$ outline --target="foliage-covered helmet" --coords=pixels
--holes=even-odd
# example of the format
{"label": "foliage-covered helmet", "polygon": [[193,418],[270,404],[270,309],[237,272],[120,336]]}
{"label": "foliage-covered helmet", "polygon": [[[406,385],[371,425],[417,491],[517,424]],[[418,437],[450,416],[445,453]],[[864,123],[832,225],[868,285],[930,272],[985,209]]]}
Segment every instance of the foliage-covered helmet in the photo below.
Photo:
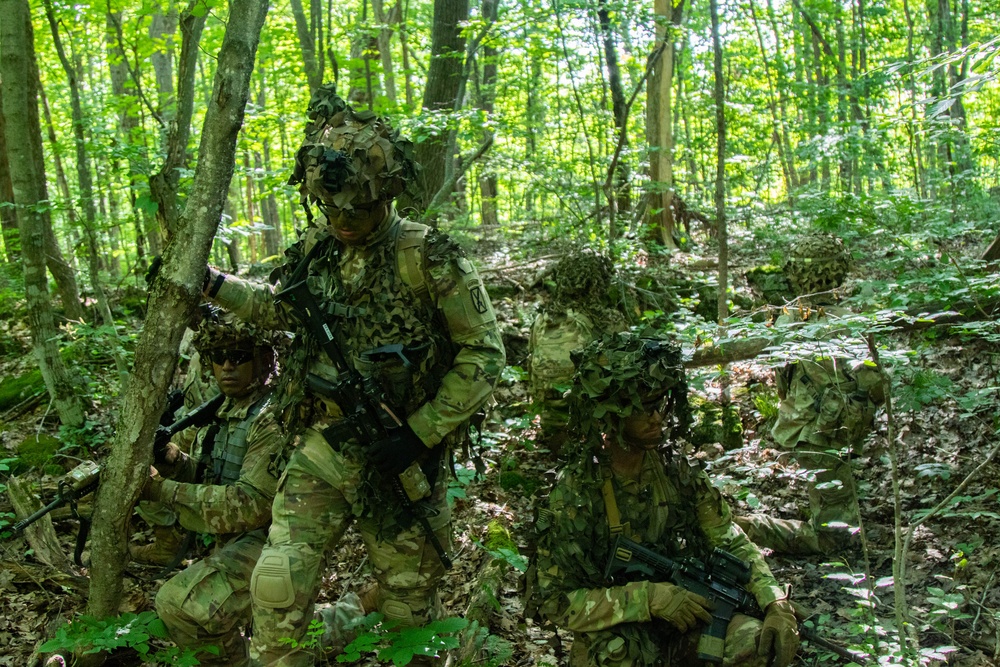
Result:
{"label": "foliage-covered helmet", "polygon": [[192,343],[200,354],[208,354],[215,350],[240,348],[249,349],[256,347],[274,348],[279,336],[275,332],[260,329],[251,323],[246,322],[230,313],[224,313],[212,307],[197,326]]}
{"label": "foliage-covered helmet", "polygon": [[295,169],[288,183],[300,185],[303,201],[317,201],[347,210],[379,201],[389,201],[400,195],[415,177],[416,169],[412,156],[412,143],[394,130],[389,120],[368,111],[356,111],[335,93],[334,84],[328,84],[315,91],[309,107],[310,124],[306,127],[306,141],[297,151]]}
{"label": "foliage-covered helmet", "polygon": [[589,248],[579,248],[571,251],[558,262],[552,270],[553,294],[557,301],[597,300],[602,302],[607,299],[614,271],[612,260],[607,256]]}
{"label": "foliage-covered helmet", "polygon": [[265,384],[275,371],[276,356],[286,339],[283,333],[259,328],[217,308],[209,307],[200,323],[196,327],[192,343],[202,357],[211,362],[215,361],[213,353],[234,350],[243,350],[252,354],[254,386]]}
{"label": "foliage-covered helmet", "polygon": [[623,420],[631,415],[648,413],[651,402],[663,400],[665,405],[662,412],[667,421],[670,437],[675,438],[685,435],[690,420],[685,372],[681,362],[681,348],[674,342],[658,337],[647,337],[630,331],[606,335],[573,355],[576,372],[569,398],[571,423],[579,428],[584,439],[592,443],[603,434],[623,445]]}
{"label": "foliage-covered helmet", "polygon": [[832,290],[842,285],[850,267],[850,257],[841,239],[830,234],[822,233],[814,233],[802,237],[791,246],[788,259],[783,267],[783,271],[794,293],[798,295],[813,294]]}

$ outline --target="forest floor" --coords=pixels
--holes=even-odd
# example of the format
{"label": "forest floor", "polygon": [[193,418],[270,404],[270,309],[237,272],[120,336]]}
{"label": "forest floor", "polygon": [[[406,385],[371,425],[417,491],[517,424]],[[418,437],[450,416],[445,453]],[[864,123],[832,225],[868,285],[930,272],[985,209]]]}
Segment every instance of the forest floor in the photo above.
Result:
{"label": "forest floor", "polygon": [[[940,332],[929,345],[925,333],[890,334],[890,346],[921,350],[914,362],[931,377],[947,377],[947,384],[927,382],[927,391],[948,387],[920,406],[898,405],[892,427],[898,435],[898,469],[893,475],[887,440],[889,423],[883,410],[866,450],[854,459],[867,547],[858,554],[768,559],[778,580],[791,585],[793,598],[811,609],[820,632],[836,642],[880,654],[879,664],[897,664],[889,655],[896,641],[894,609],[899,600],[891,581],[895,534],[894,479],[899,483],[901,522],[904,528],[952,493],[986,458],[996,445],[995,402],[1000,349],[995,342]],[[542,629],[525,618],[519,594],[520,573],[505,560],[494,566],[495,558],[483,548],[489,524],[505,526],[522,546],[529,534],[533,508],[555,473],[555,462],[545,450],[533,446],[535,432],[526,413],[526,390],[516,371],[505,373],[485,440],[486,476],[470,482],[465,474],[454,480],[455,502],[454,569],[444,578],[442,594],[448,614],[464,617],[484,575],[499,573],[494,605],[489,606],[489,633],[507,641],[513,654],[499,663],[519,666],[564,664],[571,637]],[[998,504],[1000,462],[985,464],[948,505],[914,531],[907,555],[906,599],[925,664],[992,665],[1000,654],[1000,587],[996,586],[1000,557],[1000,511]],[[773,448],[759,395],[773,391],[773,371],[763,359],[732,364],[729,377],[744,430],[743,448],[726,451],[719,444],[683,445],[684,453],[701,458],[737,513],[764,512],[787,518],[801,518],[800,509],[807,505],[805,488],[795,466]],[[22,538],[0,543],[0,667],[32,665],[39,645],[63,622],[84,611],[86,591],[79,578],[54,573],[39,565]],[[517,283],[500,269],[490,272],[489,281],[514,283],[509,294],[495,300],[508,345],[508,363],[523,368],[528,325],[541,295],[524,280]],[[334,601],[345,589],[360,589],[367,581],[359,537],[351,530],[331,560],[320,601]],[[14,456],[19,443],[38,433],[57,433],[43,405],[2,425],[0,459]],[[147,579],[151,570],[137,567],[130,571],[123,611],[149,611],[158,584]],[[692,370],[694,392],[714,400],[719,394],[717,369]],[[834,654],[805,643],[796,665],[836,664]],[[72,553],[76,527],[73,519],[61,518],[55,522],[67,553]],[[0,361],[0,377],[25,371],[31,362],[12,354]],[[140,665],[134,651],[118,653],[108,664]],[[41,475],[42,497],[51,499],[57,478]],[[107,432],[110,404],[92,416]],[[0,512],[12,512],[5,496],[0,498]],[[380,664],[374,658],[354,664]],[[24,337],[25,330],[4,332]]]}

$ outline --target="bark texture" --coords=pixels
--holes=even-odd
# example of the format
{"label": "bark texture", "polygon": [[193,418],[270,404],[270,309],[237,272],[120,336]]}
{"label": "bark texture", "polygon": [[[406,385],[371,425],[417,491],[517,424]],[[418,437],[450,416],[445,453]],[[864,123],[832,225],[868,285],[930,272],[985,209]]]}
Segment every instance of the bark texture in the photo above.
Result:
{"label": "bark texture", "polygon": [[163,267],[152,288],[147,318],[137,347],[132,379],[126,390],[110,454],[105,463],[95,505],[92,557],[93,567],[88,612],[98,618],[117,614],[122,597],[129,517],[152,460],[152,440],[177,361],[178,349],[184,327],[200,296],[205,267],[233,174],[236,140],[243,120],[259,37],[267,9],[267,0],[240,0],[231,4],[226,31],[219,54],[212,96],[206,112],[192,192],[177,225],[178,231],[165,246]]}
{"label": "bark texture", "polygon": [[[55,410],[64,425],[77,428],[84,423],[84,404],[60,355],[56,340],[57,330],[46,278],[47,235],[45,221],[38,205],[43,200],[39,189],[45,178],[32,149],[41,145],[37,122],[37,101],[32,94],[35,71],[33,37],[28,0],[0,0],[0,52],[0,78],[4,83],[3,105],[6,122],[5,133],[20,231],[26,299],[33,350]],[[33,129],[30,117],[29,109],[35,109],[36,124]]]}

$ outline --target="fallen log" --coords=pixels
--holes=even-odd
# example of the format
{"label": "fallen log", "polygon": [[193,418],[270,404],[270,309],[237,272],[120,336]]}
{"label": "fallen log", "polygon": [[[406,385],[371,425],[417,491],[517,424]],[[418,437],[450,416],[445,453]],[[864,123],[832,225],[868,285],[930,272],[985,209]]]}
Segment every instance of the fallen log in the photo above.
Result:
{"label": "fallen log", "polygon": [[[52,522],[51,516],[45,515],[25,529],[25,536],[34,553],[36,558],[58,570],[65,572],[72,571],[71,562],[59,543],[57,535]],[[8,495],[19,519],[23,519],[31,515],[43,506],[31,491],[31,484],[22,477],[11,477],[7,483]]]}

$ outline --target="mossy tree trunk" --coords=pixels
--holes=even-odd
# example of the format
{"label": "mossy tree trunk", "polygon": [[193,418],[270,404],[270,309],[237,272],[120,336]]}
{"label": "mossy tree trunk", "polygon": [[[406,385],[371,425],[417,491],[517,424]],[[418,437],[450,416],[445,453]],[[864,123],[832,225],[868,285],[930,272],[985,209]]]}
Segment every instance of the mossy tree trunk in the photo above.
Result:
{"label": "mossy tree trunk", "polygon": [[33,97],[34,51],[28,0],[0,0],[0,14],[4,19],[0,24],[0,74],[4,87],[3,103],[6,122],[5,133],[19,227],[28,317],[34,352],[55,410],[64,425],[76,428],[84,424],[85,404],[60,356],[56,340],[57,330],[46,278],[46,222],[41,211],[42,198],[39,186],[45,179],[44,172],[40,172],[32,148],[41,144],[40,136],[33,137],[30,116],[25,110],[35,109],[37,118],[37,100]]}
{"label": "mossy tree trunk", "polygon": [[241,0],[232,3],[218,60],[212,96],[206,112],[193,188],[174,234],[164,249],[162,269],[152,287],[148,315],[137,347],[132,379],[126,389],[109,456],[106,460],[95,505],[92,559],[94,565],[87,613],[99,618],[117,615],[123,592],[123,574],[127,559],[127,525],[152,460],[152,440],[177,361],[178,349],[184,328],[200,296],[207,260],[233,174],[236,142],[244,115],[259,37],[267,10],[267,0]]}

